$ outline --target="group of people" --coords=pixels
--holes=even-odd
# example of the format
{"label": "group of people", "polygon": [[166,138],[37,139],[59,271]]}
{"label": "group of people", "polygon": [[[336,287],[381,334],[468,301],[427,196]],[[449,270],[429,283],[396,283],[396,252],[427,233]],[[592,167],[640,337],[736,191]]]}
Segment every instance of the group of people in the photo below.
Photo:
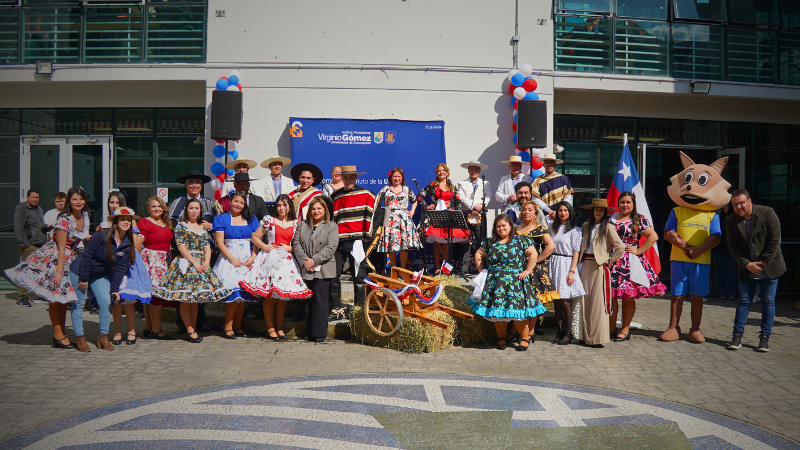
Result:
{"label": "group of people", "polygon": [[[383,207],[385,215],[375,249],[390,256],[391,265],[408,266],[408,251],[421,249],[424,241],[433,244],[434,268],[444,267],[449,243],[467,243],[479,274],[471,301],[473,312],[495,323],[499,349],[517,343],[517,350],[525,351],[541,331],[540,319],[547,303],[553,302],[557,326],[556,344],[567,345],[575,339],[593,347],[629,339],[638,298],[664,295],[666,288],[644,254],[659,240],[647,218],[637,212],[637,196],[623,191],[616,206],[598,198],[581,207],[592,211],[588,221],[578,227],[568,177],[554,170],[563,162],[552,153],[542,156],[544,174],[533,179],[523,173],[519,155],[502,162],[510,168],[492,197],[503,205],[488,234],[485,211],[491,200],[490,185],[480,173],[489,167],[476,160],[464,163],[470,178],[453,185],[447,164],[436,165],[435,179],[416,194],[406,185],[404,169],[397,167],[388,172],[388,184],[376,194],[356,184],[360,173],[354,165],[333,166],[330,182],[318,189],[323,172],[311,162],[293,165],[290,178],[282,174],[290,159],[274,155],[260,164],[271,169],[266,181],[253,179],[248,172],[258,164],[243,157],[227,164],[235,173],[224,183],[225,196],[214,202],[200,194],[210,177],[194,170],[177,179],[188,193],[167,205],[159,196],[148,198],[146,213],[139,217],[126,203],[121,191],[110,192],[107,199],[109,214],[105,223],[90,231],[85,191],[76,187],[55,196],[56,210],[42,215],[37,190],[31,189],[15,215],[22,262],[5,273],[20,288],[21,302],[48,301],[55,347],[89,351],[83,332],[83,309],[90,291],[100,311],[98,348],[112,350],[123,342],[135,345],[134,303],[144,304],[145,328],[141,336],[162,340],[174,339],[161,328],[161,308],[174,308],[190,343],[200,343],[205,303],[225,302],[224,338],[246,337],[242,322],[247,303],[261,301],[269,340],[287,339],[282,327],[288,301],[298,301],[310,341],[324,341],[329,319],[345,317],[341,299],[341,279],[349,263],[357,305],[366,299],[367,241],[373,237],[375,211]],[[751,205],[747,191],[739,190],[733,194],[746,200],[733,202],[735,215],[743,220],[728,220],[728,242],[740,268],[739,279],[750,283],[747,273],[755,274],[766,305],[761,335],[770,334],[776,284],[761,283],[765,276],[774,281],[780,274],[761,258],[765,252],[775,257],[774,239],[755,237],[754,232],[774,233],[774,226],[754,228],[748,216],[769,214]],[[467,230],[447,230],[433,226],[424,213],[431,210],[461,210],[469,225]],[[708,295],[695,274],[683,279],[672,276],[672,295]],[[750,302],[742,295],[734,332],[741,336]],[[66,310],[70,311],[76,342],[66,337]],[[412,219],[420,202],[424,220],[418,228]],[[719,236],[719,221],[712,223],[706,234]],[[126,335],[122,329],[122,311],[128,317]],[[752,293],[751,285],[740,283],[740,291]],[[116,333],[108,339],[112,315]],[[749,246],[742,255],[735,245]]]}

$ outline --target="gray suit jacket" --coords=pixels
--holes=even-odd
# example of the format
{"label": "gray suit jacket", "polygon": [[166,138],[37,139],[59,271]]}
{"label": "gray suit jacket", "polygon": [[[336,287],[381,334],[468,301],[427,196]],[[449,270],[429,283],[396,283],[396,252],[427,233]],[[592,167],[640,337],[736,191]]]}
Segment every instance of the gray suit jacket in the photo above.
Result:
{"label": "gray suit jacket", "polygon": [[[765,206],[753,205],[751,220],[752,242],[757,258],[765,264],[763,271],[769,279],[777,279],[787,271],[780,247],[781,241],[780,221],[773,209]],[[750,277],[751,272],[745,268],[751,261],[745,226],[743,218],[733,214],[726,218],[727,239],[729,251],[737,261],[739,280],[744,281]]]}
{"label": "gray suit jacket", "polygon": [[[336,265],[334,256],[339,242],[339,232],[338,225],[332,221],[319,225],[312,234],[312,227],[303,220],[299,225],[292,241],[294,251],[303,280],[320,279],[328,279],[336,277]],[[310,273],[304,269],[304,264],[307,258],[312,258],[320,270]]]}

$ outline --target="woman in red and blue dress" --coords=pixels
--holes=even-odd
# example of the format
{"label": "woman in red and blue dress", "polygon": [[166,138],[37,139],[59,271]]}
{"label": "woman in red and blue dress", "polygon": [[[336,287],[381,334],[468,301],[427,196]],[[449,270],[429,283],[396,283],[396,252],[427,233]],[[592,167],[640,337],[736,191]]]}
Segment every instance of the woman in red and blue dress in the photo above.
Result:
{"label": "woman in red and blue dress", "polygon": [[[456,188],[449,180],[450,170],[446,164],[441,163],[436,166],[436,180],[428,184],[421,190],[417,199],[424,203],[424,197],[429,197],[433,203],[425,207],[429,210],[459,210],[461,201]],[[448,230],[443,228],[435,228],[429,225],[425,232],[427,242],[433,243],[434,266],[438,275],[442,263],[447,257]],[[469,230],[453,229],[451,243],[469,242],[471,236]]]}

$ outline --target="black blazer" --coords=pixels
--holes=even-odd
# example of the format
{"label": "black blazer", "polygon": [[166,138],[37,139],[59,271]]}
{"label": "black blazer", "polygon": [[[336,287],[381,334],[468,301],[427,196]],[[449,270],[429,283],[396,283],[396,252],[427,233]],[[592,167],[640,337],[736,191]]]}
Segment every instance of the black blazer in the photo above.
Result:
{"label": "black blazer", "polygon": [[[787,271],[780,247],[781,241],[781,233],[779,220],[773,209],[765,206],[753,205],[751,220],[752,236],[752,242],[758,261],[762,261],[765,265],[763,271],[769,279],[777,279]],[[751,272],[745,268],[751,262],[748,242],[747,242],[744,218],[732,214],[727,219],[726,227],[728,248],[738,263],[738,270],[739,280],[744,281],[750,277]]]}

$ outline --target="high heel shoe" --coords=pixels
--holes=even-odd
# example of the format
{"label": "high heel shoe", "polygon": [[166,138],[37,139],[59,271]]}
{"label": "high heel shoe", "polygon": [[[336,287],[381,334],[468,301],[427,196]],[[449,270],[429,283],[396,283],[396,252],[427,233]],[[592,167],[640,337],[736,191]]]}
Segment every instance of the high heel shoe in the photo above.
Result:
{"label": "high heel shoe", "polygon": [[616,342],[620,342],[628,340],[630,340],[631,333],[630,329],[625,335],[621,337],[619,336],[618,335],[614,337],[613,341]]}
{"label": "high heel shoe", "polygon": [[61,339],[56,339],[54,336],[52,339],[52,343],[54,348],[67,349],[73,349],[76,347],[74,343],[64,344],[61,342],[66,339],[67,339],[66,335],[65,337]]}
{"label": "high heel shoe", "polygon": [[[134,331],[127,333],[126,341],[126,345],[133,345],[136,343],[137,337]],[[130,337],[133,332],[133,339],[130,339]]]}
{"label": "high heel shoe", "polygon": [[520,339],[520,345],[523,341],[524,342],[529,345],[524,346],[518,345],[515,347],[516,351],[527,351],[530,346],[530,342],[529,339]]}
{"label": "high heel shoe", "polygon": [[[188,341],[191,343],[198,343],[202,342],[203,338],[199,336],[199,334],[195,331],[196,332],[189,333],[187,336]],[[197,336],[196,338],[192,338],[191,335],[193,334]]]}
{"label": "high heel shoe", "polygon": [[564,336],[564,334],[560,331],[559,330],[556,334],[556,335],[552,342],[554,344],[558,344]]}

